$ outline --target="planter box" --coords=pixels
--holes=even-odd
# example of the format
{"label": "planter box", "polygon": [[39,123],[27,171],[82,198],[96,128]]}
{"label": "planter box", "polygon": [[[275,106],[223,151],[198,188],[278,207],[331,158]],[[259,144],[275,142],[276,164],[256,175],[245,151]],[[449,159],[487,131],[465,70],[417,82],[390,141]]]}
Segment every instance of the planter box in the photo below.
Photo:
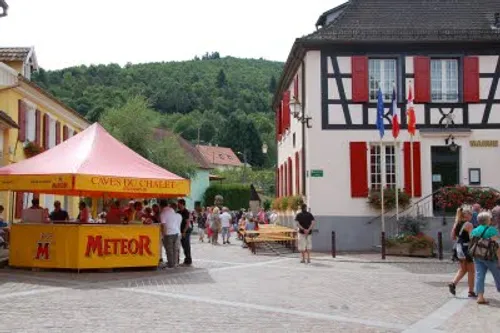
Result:
{"label": "planter box", "polygon": [[386,247],[386,255],[403,256],[426,257],[433,257],[433,247],[430,246],[426,248],[414,248],[413,250],[411,244],[408,243],[398,244],[394,246]]}

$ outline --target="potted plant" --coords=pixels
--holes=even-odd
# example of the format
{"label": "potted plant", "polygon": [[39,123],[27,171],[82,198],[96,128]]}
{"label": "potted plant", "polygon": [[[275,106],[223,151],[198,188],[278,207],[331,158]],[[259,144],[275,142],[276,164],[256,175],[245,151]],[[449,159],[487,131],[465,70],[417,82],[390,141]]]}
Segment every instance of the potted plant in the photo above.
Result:
{"label": "potted plant", "polygon": [[[392,188],[386,188],[384,191],[384,208],[387,210],[393,210],[396,206],[396,191],[398,194],[398,203],[400,208],[405,208],[409,206],[410,202],[410,196],[405,192],[398,189],[397,191]],[[373,208],[377,210],[380,210],[382,206],[382,198],[380,190],[372,190],[369,194],[368,200],[368,204]]]}
{"label": "potted plant", "polygon": [[23,148],[24,152],[27,157],[32,157],[44,151],[42,147],[34,142],[28,141],[26,141]]}
{"label": "potted plant", "polygon": [[386,254],[391,255],[415,256],[422,257],[430,257],[434,256],[434,252],[435,242],[433,238],[425,234],[423,231],[427,225],[425,218],[421,215],[415,217],[407,216],[399,220],[398,224],[399,232],[394,236],[386,239]]}
{"label": "potted plant", "polygon": [[481,204],[482,207],[486,209],[492,209],[495,205],[496,200],[500,198],[500,194],[492,189],[486,188],[477,188],[465,186],[457,186],[453,187],[449,187],[441,188],[434,196],[434,202],[437,207],[449,212],[453,212],[462,205],[465,204],[471,205],[477,203]]}

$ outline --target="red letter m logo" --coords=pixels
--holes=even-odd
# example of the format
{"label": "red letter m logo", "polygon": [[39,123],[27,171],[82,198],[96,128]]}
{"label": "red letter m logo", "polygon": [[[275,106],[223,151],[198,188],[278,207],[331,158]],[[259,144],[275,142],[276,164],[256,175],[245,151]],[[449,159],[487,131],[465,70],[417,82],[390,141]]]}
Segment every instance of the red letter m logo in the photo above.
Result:
{"label": "red letter m logo", "polygon": [[49,258],[49,243],[38,243],[38,246],[36,256],[35,258],[39,260],[43,260],[41,259],[48,260]]}

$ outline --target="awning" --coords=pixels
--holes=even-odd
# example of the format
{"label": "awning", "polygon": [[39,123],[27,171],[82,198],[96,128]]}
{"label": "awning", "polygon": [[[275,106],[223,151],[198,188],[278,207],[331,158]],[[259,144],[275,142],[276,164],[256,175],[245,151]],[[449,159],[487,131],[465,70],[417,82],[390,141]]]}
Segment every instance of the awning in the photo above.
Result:
{"label": "awning", "polygon": [[79,196],[100,197],[104,196],[120,198],[135,197],[145,198],[152,197],[170,197],[185,196],[189,194],[189,181],[158,166],[139,155],[113,137],[99,124],[95,123],[84,131],[51,149],[24,161],[0,168],[0,190],[24,191],[42,193]]}

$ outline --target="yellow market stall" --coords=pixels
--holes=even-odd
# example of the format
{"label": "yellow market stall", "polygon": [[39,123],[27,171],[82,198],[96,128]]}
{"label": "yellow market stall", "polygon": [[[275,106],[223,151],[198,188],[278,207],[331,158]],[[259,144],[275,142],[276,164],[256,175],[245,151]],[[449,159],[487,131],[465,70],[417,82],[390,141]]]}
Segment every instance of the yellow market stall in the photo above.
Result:
{"label": "yellow market stall", "polygon": [[[48,151],[24,161],[0,168],[0,191],[4,190],[98,198],[166,198],[186,196],[189,192],[189,181],[178,176],[150,162],[134,152],[113,137],[96,123],[84,131]],[[160,230],[158,225],[130,225],[82,224],[69,222],[43,223],[25,220],[12,224],[10,230],[10,242],[9,265],[17,267],[61,268],[78,269],[157,266],[161,253]]]}

